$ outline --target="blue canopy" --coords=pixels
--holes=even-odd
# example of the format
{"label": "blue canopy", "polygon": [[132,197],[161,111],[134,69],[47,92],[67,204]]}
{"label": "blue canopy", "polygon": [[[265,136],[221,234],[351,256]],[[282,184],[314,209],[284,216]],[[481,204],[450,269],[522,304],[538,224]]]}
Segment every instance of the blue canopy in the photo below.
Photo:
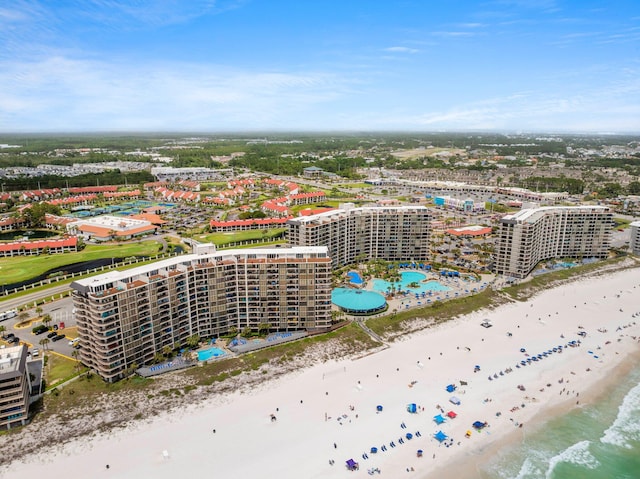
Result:
{"label": "blue canopy", "polygon": [[448,392],[450,393],[456,390],[456,386],[454,384],[450,384],[446,386],[447,393]]}
{"label": "blue canopy", "polygon": [[377,411],[381,411],[383,410],[383,406],[381,405],[377,405],[376,408]]}
{"label": "blue canopy", "polygon": [[442,424],[444,421],[445,423],[445,418],[440,414],[437,415],[433,417],[434,421],[438,424]]}
{"label": "blue canopy", "polygon": [[483,429],[486,425],[486,423],[485,422],[477,421],[473,423],[473,427],[477,429]]}
{"label": "blue canopy", "polygon": [[407,411],[411,413],[416,413],[417,411],[417,405],[414,403],[412,403],[407,405]]}
{"label": "blue canopy", "polygon": [[442,442],[447,439],[448,436],[441,431],[439,431],[433,436],[440,442]]}

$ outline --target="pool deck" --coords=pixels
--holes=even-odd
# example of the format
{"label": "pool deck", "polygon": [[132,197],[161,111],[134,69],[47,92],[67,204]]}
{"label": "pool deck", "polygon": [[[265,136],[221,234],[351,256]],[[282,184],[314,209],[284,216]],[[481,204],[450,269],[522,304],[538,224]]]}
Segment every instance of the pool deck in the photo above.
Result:
{"label": "pool deck", "polygon": [[[461,297],[474,295],[486,288],[494,281],[495,276],[491,274],[481,275],[481,279],[479,282],[466,280],[461,277],[445,277],[436,272],[413,269],[405,269],[401,272],[418,272],[424,274],[426,278],[421,282],[437,281],[451,289],[448,291],[435,291],[430,295],[428,294],[423,298],[416,299],[415,294],[406,294],[408,295],[397,294],[393,297],[389,297],[383,293],[387,301],[388,307],[386,311],[368,316],[369,317],[385,316],[394,312],[399,312],[419,307],[424,307],[429,305],[436,301],[444,301]],[[370,291],[374,291],[371,285],[371,281],[367,281],[363,289]],[[348,318],[353,316],[347,314]],[[475,287],[476,291],[472,291]]]}

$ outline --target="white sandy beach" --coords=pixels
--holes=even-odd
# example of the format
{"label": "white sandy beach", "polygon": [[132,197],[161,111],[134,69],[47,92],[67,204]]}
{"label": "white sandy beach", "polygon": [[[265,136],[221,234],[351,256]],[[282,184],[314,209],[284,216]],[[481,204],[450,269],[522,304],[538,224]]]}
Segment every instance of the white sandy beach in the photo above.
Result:
{"label": "white sandy beach", "polygon": [[[544,412],[578,403],[592,387],[609,375],[624,359],[640,350],[640,315],[631,316],[640,310],[640,270],[635,269],[591,279],[585,279],[540,294],[529,302],[506,305],[494,311],[482,311],[411,336],[384,349],[361,358],[324,363],[263,384],[249,392],[219,395],[199,406],[186,406],[180,413],[162,414],[149,421],[140,421],[97,438],[79,438],[61,446],[52,445],[44,451],[0,469],[1,478],[67,477],[162,478],[188,477],[315,478],[368,477],[370,468],[378,468],[381,476],[425,478],[450,464],[465,464],[471,471],[486,458],[483,454],[511,434],[518,441]],[[518,362],[561,345],[564,349],[530,365],[517,367]],[[459,415],[438,427],[432,418],[440,412],[438,404],[444,412],[454,411]],[[465,433],[475,421],[488,421],[488,427],[465,438]],[[453,440],[449,447],[432,437],[440,429]],[[351,457],[361,465],[358,471],[349,472],[344,463]],[[479,323],[488,317],[494,327],[484,329]],[[407,404],[418,404],[418,413],[408,413]],[[453,394],[460,399],[459,407],[448,402]],[[569,341],[580,340],[580,347],[564,347]],[[445,390],[448,383],[458,387],[452,395]],[[28,426],[21,434],[30,434]],[[417,458],[417,449],[425,451]]]}

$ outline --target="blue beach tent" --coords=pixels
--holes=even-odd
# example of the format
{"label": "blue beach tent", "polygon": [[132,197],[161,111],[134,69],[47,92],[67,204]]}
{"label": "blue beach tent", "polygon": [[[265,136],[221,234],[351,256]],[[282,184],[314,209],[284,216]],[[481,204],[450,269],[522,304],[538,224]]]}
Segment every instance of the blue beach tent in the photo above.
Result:
{"label": "blue beach tent", "polygon": [[447,439],[448,436],[441,431],[439,431],[433,436],[440,442],[442,442]]}

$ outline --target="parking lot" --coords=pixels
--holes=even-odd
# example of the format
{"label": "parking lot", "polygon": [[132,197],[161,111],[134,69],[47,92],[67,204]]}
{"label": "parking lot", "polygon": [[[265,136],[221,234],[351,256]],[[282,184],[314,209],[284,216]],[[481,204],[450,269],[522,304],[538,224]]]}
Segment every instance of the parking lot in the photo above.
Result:
{"label": "parking lot", "polygon": [[[33,329],[44,324],[40,321],[32,321],[28,326],[17,326],[20,320],[16,317],[0,322],[6,329],[0,337],[0,346],[14,346],[21,343],[27,344],[33,357],[40,357],[44,346],[39,342],[45,338],[49,340],[45,349],[71,357],[75,347],[68,343],[77,338],[76,326],[71,298],[64,298],[42,306],[42,316],[49,314],[52,319],[47,330],[38,334],[33,333]],[[32,319],[36,317],[36,312],[32,309],[27,311]],[[38,350],[37,355],[33,355],[34,349]]]}

